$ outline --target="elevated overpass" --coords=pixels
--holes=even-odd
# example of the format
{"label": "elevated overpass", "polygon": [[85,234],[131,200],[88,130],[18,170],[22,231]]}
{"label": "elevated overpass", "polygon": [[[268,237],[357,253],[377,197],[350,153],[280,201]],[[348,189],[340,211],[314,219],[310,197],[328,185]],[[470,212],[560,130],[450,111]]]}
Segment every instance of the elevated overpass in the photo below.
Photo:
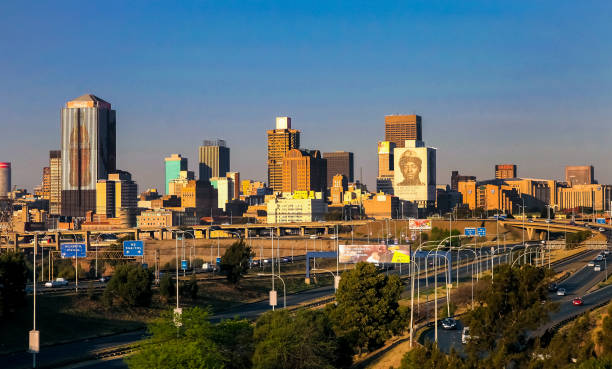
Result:
{"label": "elevated overpass", "polygon": [[548,223],[540,221],[535,221],[511,220],[507,219],[505,220],[500,220],[499,223],[504,226],[509,226],[520,229],[524,229],[527,235],[527,239],[532,240],[536,232],[539,231],[543,233],[550,231],[551,232],[575,232],[584,231],[585,229],[584,225],[572,225],[568,223],[560,223],[552,221]]}
{"label": "elevated overpass", "polygon": [[[222,230],[246,238],[269,232],[274,232],[278,238],[288,230],[293,230],[303,237],[308,233],[322,234],[327,235],[337,227],[356,226],[366,225],[368,220],[354,220],[352,221],[332,221],[262,224],[235,224],[207,225],[164,227],[148,227],[101,230],[58,230],[27,232],[12,232],[0,237],[0,248],[17,250],[21,248],[45,247],[59,249],[59,244],[63,242],[84,242],[88,248],[101,235],[106,235],[110,234],[131,236],[135,240],[147,238],[160,240],[173,238],[173,233],[180,230],[187,231],[201,231],[204,239],[211,239],[211,231]],[[45,243],[40,242],[44,239]]]}

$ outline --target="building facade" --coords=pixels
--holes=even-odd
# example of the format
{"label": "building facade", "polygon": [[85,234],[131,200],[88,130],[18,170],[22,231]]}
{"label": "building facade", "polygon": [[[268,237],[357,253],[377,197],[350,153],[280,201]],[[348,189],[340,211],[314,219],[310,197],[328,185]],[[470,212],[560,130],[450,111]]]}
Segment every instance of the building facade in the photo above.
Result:
{"label": "building facade", "polygon": [[50,167],[43,167],[42,184],[42,195],[41,197],[46,200],[50,200],[50,187],[51,183],[50,172]]}
{"label": "building facade", "polygon": [[571,186],[580,185],[587,185],[596,183],[594,180],[594,167],[589,165],[587,166],[565,166],[565,179],[567,183]]}
{"label": "building facade", "polygon": [[61,161],[61,150],[54,150],[50,152],[49,158],[50,168],[50,188],[49,211],[50,214],[56,216],[61,214],[61,179],[62,177],[61,172],[62,168]]}
{"label": "building facade", "polygon": [[199,180],[208,180],[212,177],[223,177],[230,169],[230,149],[226,144],[225,140],[218,139],[214,140],[205,140],[203,146],[199,146]]}
{"label": "building facade", "polygon": [[495,165],[495,177],[496,179],[500,179],[517,178],[517,166],[514,164],[499,164]]}
{"label": "building facade", "polygon": [[393,142],[397,148],[403,148],[406,140],[413,140],[422,141],[422,120],[421,116],[412,114],[414,115],[389,115],[385,116],[385,141]]}
{"label": "building facade", "polygon": [[452,171],[451,174],[451,182],[450,189],[453,191],[458,191],[458,183],[461,181],[476,181],[476,177],[474,176],[470,176],[460,175],[458,171]]}
{"label": "building facade", "polygon": [[298,191],[305,191],[326,192],[327,180],[327,175],[326,160],[322,158],[319,150],[304,150],[292,149],[284,156],[282,167],[282,183],[281,192],[288,193]]}
{"label": "building facade", "polygon": [[116,171],[116,111],[111,109],[111,104],[91,94],[85,94],[74,100],[67,102],[65,107],[61,111],[61,158],[62,162],[61,199],[61,215],[77,217],[84,217],[87,211],[94,211],[96,207],[96,185],[98,180],[107,179],[108,174]]}
{"label": "building facade", "polygon": [[0,198],[8,197],[8,196],[11,191],[11,163],[7,162],[0,162]]}
{"label": "building facade", "polygon": [[165,193],[170,195],[170,182],[174,179],[180,178],[180,173],[183,171],[188,171],[188,162],[187,158],[183,158],[180,154],[171,154],[171,156],[164,159],[165,165],[164,164],[165,174]]}
{"label": "building facade", "polygon": [[423,141],[406,140],[403,148],[395,148],[394,153],[394,179],[393,192],[399,199],[415,203],[422,209],[431,208],[435,207],[436,189],[436,149],[431,147],[426,147]]}
{"label": "building facade", "polygon": [[267,202],[267,223],[281,223],[310,222],[323,220],[327,211],[328,206],[326,201],[322,199],[289,199],[275,198]]}
{"label": "building facade", "polygon": [[283,185],[283,160],[287,152],[293,149],[299,149],[300,145],[300,131],[291,128],[291,117],[276,117],[276,129],[267,131],[268,173],[268,186],[274,191],[281,192]]}
{"label": "building facade", "polygon": [[132,212],[137,208],[138,198],[138,191],[137,184],[133,181],[130,173],[123,171],[109,174],[108,180],[98,180],[96,190],[96,214],[105,216],[107,218],[119,218],[122,212]]}
{"label": "building facade", "polygon": [[331,188],[333,184],[333,177],[338,174],[344,175],[349,182],[354,182],[354,155],[352,152],[340,151],[333,152],[323,153],[323,157],[327,162],[327,187]]}
{"label": "building facade", "polygon": [[379,141],[377,149],[378,159],[378,173],[376,181],[376,191],[388,194],[393,194],[394,172],[394,155],[395,143],[388,141]]}

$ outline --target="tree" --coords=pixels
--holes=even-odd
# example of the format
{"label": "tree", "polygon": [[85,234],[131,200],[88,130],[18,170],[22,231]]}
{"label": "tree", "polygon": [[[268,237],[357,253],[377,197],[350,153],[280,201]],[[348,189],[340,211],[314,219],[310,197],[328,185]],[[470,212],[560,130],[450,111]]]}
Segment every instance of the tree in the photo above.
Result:
{"label": "tree", "polygon": [[256,255],[252,251],[250,246],[246,245],[244,241],[241,238],[240,240],[232,244],[222,257],[220,267],[222,272],[226,274],[228,281],[236,285],[237,285],[242,275],[247,272],[250,260]]}
{"label": "tree", "polygon": [[185,281],[180,284],[179,290],[182,296],[188,297],[192,299],[196,299],[197,298],[198,290],[198,286],[196,277],[193,273],[189,280]]}
{"label": "tree", "polygon": [[465,367],[463,362],[453,351],[449,356],[439,350],[438,346],[428,341],[424,346],[418,346],[407,352],[402,359],[399,369],[460,369]]}
{"label": "tree", "polygon": [[603,318],[601,330],[597,332],[597,342],[601,355],[612,355],[612,304],[610,304],[607,311],[607,315]]}
{"label": "tree", "polygon": [[407,321],[407,314],[405,309],[400,309],[398,302],[402,288],[400,279],[397,275],[387,276],[378,272],[375,266],[369,263],[358,263],[354,269],[343,273],[336,296],[337,305],[328,307],[330,316],[337,335],[347,340],[358,352],[372,350],[383,345],[385,341],[393,335],[399,333],[405,328]]}
{"label": "tree", "polygon": [[108,305],[114,300],[118,300],[122,303],[131,306],[149,306],[151,302],[152,291],[151,290],[151,276],[149,271],[144,269],[140,265],[134,264],[122,264],[117,267],[104,292],[103,298]]}
{"label": "tree", "polygon": [[151,337],[146,339],[141,349],[134,354],[125,359],[129,367],[133,369],[158,368],[196,368],[209,369],[224,368],[224,358],[221,354],[217,345],[212,338],[214,333],[214,327],[209,321],[210,315],[208,311],[196,308],[184,309],[180,319],[181,325],[178,329],[174,323],[174,316],[172,311],[167,311],[147,327]]}
{"label": "tree", "polygon": [[476,296],[479,305],[466,316],[466,325],[470,326],[471,335],[479,338],[470,340],[466,348],[471,362],[491,367],[506,367],[510,362],[524,359],[527,335],[527,331],[534,329],[549,319],[549,313],[557,306],[548,301],[547,287],[552,273],[548,269],[534,267],[527,265],[520,268],[506,265],[499,265],[495,270],[493,282],[490,288],[484,290]]}
{"label": "tree", "polygon": [[0,254],[0,300],[2,316],[6,316],[25,304],[25,288],[28,277],[28,270],[23,253],[13,252]]}
{"label": "tree", "polygon": [[350,366],[350,350],[344,348],[342,341],[338,339],[326,314],[320,310],[299,310],[294,316],[286,310],[279,310],[272,312],[267,312],[258,319],[254,331],[255,351],[253,357],[253,369],[277,369],[292,368],[296,369],[309,368],[342,368]]}
{"label": "tree", "polygon": [[218,346],[223,362],[225,369],[244,369],[252,367],[252,358],[254,350],[253,337],[253,326],[247,319],[233,319],[231,320],[225,320],[216,325],[212,333],[212,339]]}
{"label": "tree", "polygon": [[160,281],[160,285],[159,289],[161,298],[167,303],[173,295],[174,292],[176,287],[170,275],[168,274],[164,274],[161,279]]}

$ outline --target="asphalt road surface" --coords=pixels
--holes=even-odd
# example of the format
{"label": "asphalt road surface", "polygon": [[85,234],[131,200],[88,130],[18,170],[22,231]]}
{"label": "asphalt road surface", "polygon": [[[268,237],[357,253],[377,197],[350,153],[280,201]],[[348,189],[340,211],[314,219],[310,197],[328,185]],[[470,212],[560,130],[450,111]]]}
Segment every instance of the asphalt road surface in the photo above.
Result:
{"label": "asphalt road surface", "polygon": [[[586,291],[588,290],[604,279],[605,273],[604,262],[601,260],[602,271],[596,273],[592,267],[585,266],[559,284],[559,288],[566,288],[566,296],[558,296],[552,292],[550,296],[553,301],[559,302],[560,306],[558,311],[551,314],[549,322],[538,329],[534,334],[541,334],[547,329],[559,323],[583,313],[595,307],[612,299],[612,285],[595,291],[585,295]],[[453,348],[459,353],[463,353],[463,346],[461,342],[461,331],[463,326],[459,320],[457,330],[445,330],[438,326],[438,344],[441,350],[448,353]],[[428,340],[433,342],[435,334],[434,329],[430,329],[424,333],[420,338],[422,343]],[[581,260],[585,264],[601,251],[595,250],[582,255]],[[584,302],[584,306],[573,306],[572,299],[576,297],[582,297]],[[559,263],[558,265],[566,266],[568,263]],[[610,260],[610,254],[607,259]]]}

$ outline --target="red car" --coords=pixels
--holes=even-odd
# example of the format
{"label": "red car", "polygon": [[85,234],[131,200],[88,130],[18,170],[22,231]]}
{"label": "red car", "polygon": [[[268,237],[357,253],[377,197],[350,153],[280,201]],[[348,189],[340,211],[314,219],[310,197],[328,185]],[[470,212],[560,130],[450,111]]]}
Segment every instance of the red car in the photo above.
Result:
{"label": "red car", "polygon": [[572,304],[576,306],[581,306],[583,305],[583,301],[582,298],[578,297],[572,300]]}

